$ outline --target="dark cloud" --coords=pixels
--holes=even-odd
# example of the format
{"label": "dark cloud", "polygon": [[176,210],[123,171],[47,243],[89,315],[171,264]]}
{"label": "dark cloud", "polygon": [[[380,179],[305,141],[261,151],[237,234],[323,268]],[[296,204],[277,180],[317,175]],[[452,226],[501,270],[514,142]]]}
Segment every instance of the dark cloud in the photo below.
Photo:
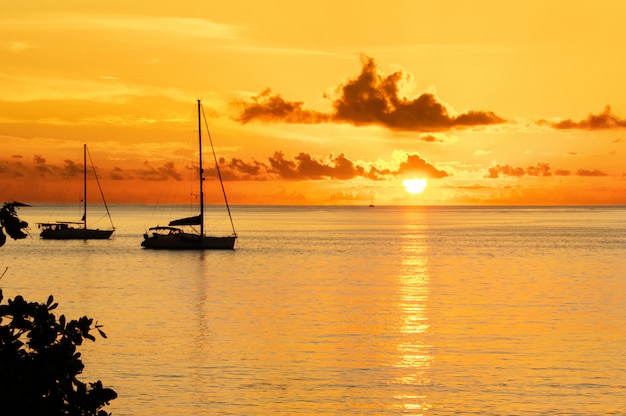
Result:
{"label": "dark cloud", "polygon": [[52,169],[47,165],[43,164],[37,164],[36,166],[35,164],[35,169],[41,176],[45,176],[52,173]]}
{"label": "dark cloud", "polygon": [[[249,163],[237,158],[233,158],[229,161],[223,157],[219,159],[220,173],[223,179],[227,181],[232,181],[245,180],[250,181],[267,179],[267,165],[260,162],[254,161]],[[217,177],[217,170],[213,167],[211,168],[205,169],[207,177]]]}
{"label": "dark cloud", "polygon": [[397,174],[398,173],[393,173],[388,169],[379,169],[373,166],[372,166],[366,176],[368,179],[373,180],[383,180],[387,177],[390,176]]}
{"label": "dark cloud", "polygon": [[[240,159],[227,160],[223,157],[219,161],[220,172],[223,179],[233,181],[249,181],[286,180],[294,181],[309,180],[347,180],[359,177],[372,180],[381,180],[399,175],[412,174],[430,178],[441,178],[449,175],[444,171],[440,171],[417,155],[407,155],[406,161],[402,162],[397,170],[381,169],[371,164],[359,163],[350,160],[345,154],[331,155],[325,157],[315,156],[308,153],[302,152],[288,159],[282,151],[276,151],[273,156],[269,157],[267,163],[257,161],[245,162]],[[207,177],[216,177],[216,170],[207,168]]]}
{"label": "dark cloud", "polygon": [[310,154],[304,153],[299,153],[295,158],[298,168],[299,177],[307,179],[336,179],[345,180],[360,176],[364,176],[364,168],[359,166],[355,166],[353,162],[347,159],[343,153],[336,157],[331,156],[327,162],[314,159]]}
{"label": "dark cloud", "polygon": [[23,177],[26,171],[25,167],[21,161],[14,162],[0,161],[0,177],[17,178]]}
{"label": "dark cloud", "polygon": [[398,171],[397,174],[413,174],[429,178],[442,178],[448,176],[447,172],[436,169],[433,165],[429,164],[423,159],[416,155],[408,155],[406,162],[402,162]]}
{"label": "dark cloud", "polygon": [[83,170],[82,164],[78,164],[71,160],[67,159],[64,161],[64,165],[62,169],[62,175],[65,177],[71,177],[80,173],[82,174]]}
{"label": "dark cloud", "polygon": [[302,152],[295,156],[293,160],[286,160],[282,152],[275,152],[274,156],[268,159],[271,167],[270,172],[276,173],[281,179],[296,180],[309,180],[332,179],[346,180],[358,177],[367,177],[365,167],[355,165],[355,163],[345,157],[343,153],[337,156],[330,155],[326,160],[320,158],[316,158],[309,154]]}
{"label": "dark cloud", "polygon": [[279,95],[273,95],[269,89],[248,101],[240,101],[236,103],[240,108],[240,113],[236,120],[242,123],[258,120],[268,122],[272,121],[294,123],[312,123],[335,122],[357,125],[378,125],[394,130],[419,131],[440,131],[455,128],[464,128],[502,123],[506,121],[492,112],[472,111],[456,116],[450,116],[445,106],[439,102],[433,94],[424,93],[415,99],[407,99],[399,96],[399,82],[406,76],[399,71],[385,77],[380,74],[373,58],[362,57],[363,68],[360,74],[337,88],[338,97],[332,103],[334,111],[331,115],[302,109],[303,102],[287,102]]}
{"label": "dark cloud", "polygon": [[110,175],[110,178],[114,180],[122,180],[126,179],[123,169],[119,168],[120,167],[115,167],[112,171]]}
{"label": "dark cloud", "polygon": [[534,166],[530,166],[525,169],[521,167],[515,167],[508,165],[498,165],[490,167],[488,175],[485,176],[488,178],[498,178],[500,175],[505,176],[519,177],[526,176],[552,176],[551,169],[548,163],[541,162]]}
{"label": "dark cloud", "polygon": [[269,159],[270,164],[274,172],[278,173],[279,177],[286,179],[298,179],[298,166],[295,161],[289,160],[285,160],[283,152],[275,152],[274,156]]}
{"label": "dark cloud", "polygon": [[489,168],[489,173],[485,176],[488,178],[497,178],[501,175],[504,176],[508,176],[521,177],[525,175],[525,169],[520,167],[515,167],[508,165],[497,165]]}
{"label": "dark cloud", "polygon": [[174,162],[168,162],[159,167],[155,167],[151,166],[148,162],[144,162],[143,169],[138,170],[137,173],[140,179],[154,181],[162,181],[166,180],[170,178],[177,180],[181,180],[182,176],[180,172],[175,168]]}
{"label": "dark cloud", "polygon": [[576,175],[578,176],[599,177],[608,176],[608,174],[597,169],[590,170],[584,169],[579,169],[576,171]]}
{"label": "dark cloud", "polygon": [[[546,123],[556,129],[577,129],[594,130],[607,129],[626,128],[626,121],[611,113],[611,107],[606,105],[604,112],[596,115],[590,114],[586,119],[576,122],[570,119],[559,121],[560,122]],[[545,120],[539,123],[546,124]]]}
{"label": "dark cloud", "polygon": [[398,92],[398,83],[404,76],[402,72],[396,72],[386,77],[379,75],[375,62],[372,58],[363,57],[362,73],[339,88],[340,96],[333,104],[335,109],[334,120],[346,122],[356,125],[373,124],[380,125],[397,130],[433,131],[446,130],[456,127],[462,128],[466,127],[501,123],[505,121],[491,112],[470,111],[455,117],[449,115],[447,109],[431,94],[423,94],[415,99],[411,100],[399,97]]}
{"label": "dark cloud", "polygon": [[428,134],[420,136],[419,140],[421,141],[430,142],[444,142],[444,140],[438,138],[431,134]]}
{"label": "dark cloud", "polygon": [[[246,161],[236,158],[227,159],[223,157],[218,160],[221,178],[226,181],[261,181],[284,180],[292,181],[319,180],[346,180],[360,178],[377,181],[410,174],[428,178],[442,178],[450,175],[446,172],[438,169],[416,154],[407,154],[405,160],[401,161],[397,169],[383,168],[376,166],[372,163],[353,161],[343,153],[337,155],[319,156],[301,152],[290,157],[277,150],[266,162],[254,160]],[[136,169],[124,169],[115,167],[101,175],[117,181],[130,180],[164,181],[170,179],[181,181],[189,176],[183,171],[198,168],[188,167],[178,169],[172,161],[155,167],[146,160],[141,167]],[[12,162],[0,161],[0,176],[21,176],[29,171],[36,171],[40,176],[59,177],[81,177],[84,165],[66,159],[62,166],[45,163],[43,156],[36,156],[30,165],[26,166],[21,162]],[[204,176],[209,181],[217,178],[216,167],[206,168]]]}
{"label": "dark cloud", "polygon": [[551,169],[548,163],[543,162],[539,162],[536,166],[529,166],[526,170],[526,174],[530,176],[552,176]]}
{"label": "dark cloud", "polygon": [[[501,176],[519,177],[528,176],[544,176],[542,177],[552,176],[551,168],[548,163],[541,162],[534,166],[530,166],[525,169],[521,167],[515,167],[508,165],[496,165],[489,168],[489,173],[484,177],[489,178],[497,178]],[[607,176],[609,175],[597,169],[590,170],[582,169],[578,169],[575,174],[577,176]],[[571,171],[564,169],[556,169],[554,175],[559,176],[571,176]]]}
{"label": "dark cloud", "polygon": [[351,160],[347,159],[343,153],[336,157],[333,161],[335,167],[335,171],[334,171],[336,179],[349,179],[356,176],[364,176],[365,170],[362,166],[356,166]]}
{"label": "dark cloud", "polygon": [[281,152],[276,152],[274,157],[270,158],[271,169],[283,179],[304,180],[334,179],[345,180],[361,177],[373,180],[380,180],[390,176],[396,176],[404,174],[417,174],[430,178],[441,178],[449,175],[445,172],[439,170],[416,155],[408,155],[406,161],[401,163],[397,171],[379,169],[372,165],[364,166],[358,165],[341,154],[337,156],[330,156],[325,160],[315,158],[309,154],[303,153],[298,154],[293,160],[286,160]]}
{"label": "dark cloud", "polygon": [[315,124],[329,121],[329,116],[322,113],[302,109],[303,102],[290,102],[286,101],[279,95],[272,95],[271,90],[267,89],[256,96],[251,98],[249,102],[242,101],[238,103],[242,110],[236,120],[243,124],[256,120],[267,122],[276,121],[280,121],[288,123],[307,124]]}
{"label": "dark cloud", "polygon": [[108,173],[108,178],[115,181],[132,180],[161,181],[166,181],[170,179],[177,181],[187,179],[187,175],[175,166],[174,162],[168,162],[164,163],[160,166],[153,166],[149,161],[144,161],[141,168],[125,169],[118,167],[113,167]]}

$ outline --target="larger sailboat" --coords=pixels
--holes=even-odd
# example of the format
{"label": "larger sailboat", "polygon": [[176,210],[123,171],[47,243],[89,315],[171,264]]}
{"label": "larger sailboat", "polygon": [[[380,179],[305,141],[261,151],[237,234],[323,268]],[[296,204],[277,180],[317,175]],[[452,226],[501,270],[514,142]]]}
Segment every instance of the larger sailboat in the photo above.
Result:
{"label": "larger sailboat", "polygon": [[198,121],[199,167],[199,214],[194,216],[170,221],[168,226],[158,226],[150,228],[144,235],[144,239],[141,244],[144,248],[155,249],[188,250],[206,250],[217,249],[226,250],[233,249],[237,237],[221,176],[210,133],[208,135],[210,141],[217,172],[233,232],[228,235],[222,236],[205,235],[203,176],[202,141],[202,108],[200,99],[197,103]]}
{"label": "larger sailboat", "polygon": [[92,161],[92,166],[94,173],[107,214],[111,225],[111,229],[98,229],[88,228],[87,223],[87,147],[86,143],[83,148],[83,215],[81,221],[59,221],[52,223],[38,223],[38,226],[41,230],[40,236],[42,239],[63,240],[79,240],[102,239],[109,239],[115,230],[99,181]]}

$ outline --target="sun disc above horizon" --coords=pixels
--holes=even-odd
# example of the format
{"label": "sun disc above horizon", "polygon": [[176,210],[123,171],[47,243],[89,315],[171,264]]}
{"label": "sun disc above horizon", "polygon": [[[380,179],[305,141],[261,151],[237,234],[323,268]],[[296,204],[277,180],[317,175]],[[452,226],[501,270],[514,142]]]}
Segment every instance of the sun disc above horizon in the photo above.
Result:
{"label": "sun disc above horizon", "polygon": [[427,185],[427,179],[415,178],[413,179],[405,179],[403,182],[403,186],[405,187],[406,191],[412,194],[418,194],[424,191]]}

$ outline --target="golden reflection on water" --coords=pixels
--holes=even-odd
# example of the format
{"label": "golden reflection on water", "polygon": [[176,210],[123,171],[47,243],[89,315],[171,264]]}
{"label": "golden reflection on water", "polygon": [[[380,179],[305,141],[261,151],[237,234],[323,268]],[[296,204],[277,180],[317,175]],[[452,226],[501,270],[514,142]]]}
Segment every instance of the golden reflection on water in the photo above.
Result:
{"label": "golden reflection on water", "polygon": [[411,414],[423,414],[419,411],[428,411],[432,406],[428,401],[427,394],[419,394],[419,387],[427,385],[431,382],[428,372],[433,359],[428,341],[430,326],[428,318],[429,289],[428,258],[428,249],[426,236],[419,232],[407,235],[402,246],[401,273],[398,277],[399,302],[401,342],[397,345],[398,356],[394,367],[406,370],[399,372],[403,375],[396,378],[396,383],[417,391],[413,393],[396,394],[395,398],[401,403],[398,407]]}
{"label": "golden reflection on water", "polygon": [[[108,410],[117,415],[160,414],[164,415],[233,414],[289,415],[620,414],[626,409],[624,351],[626,282],[622,270],[626,269],[624,209],[567,211],[514,209],[342,209],[322,210],[303,208],[286,210],[242,208],[249,224],[241,224],[242,249],[235,252],[175,253],[145,251],[139,247],[142,229],[127,231],[123,223],[112,241],[52,242],[35,238],[8,242],[1,250],[0,261],[10,269],[0,282],[6,298],[19,294],[32,301],[45,300],[50,293],[60,305],[58,311],[71,318],[86,315],[103,324],[108,337],[81,347],[86,366],[81,381],[101,380],[120,394]],[[128,226],[142,223],[145,211],[128,208]],[[550,225],[557,221],[583,225],[573,228]],[[42,214],[28,219],[32,223],[49,219]]]}

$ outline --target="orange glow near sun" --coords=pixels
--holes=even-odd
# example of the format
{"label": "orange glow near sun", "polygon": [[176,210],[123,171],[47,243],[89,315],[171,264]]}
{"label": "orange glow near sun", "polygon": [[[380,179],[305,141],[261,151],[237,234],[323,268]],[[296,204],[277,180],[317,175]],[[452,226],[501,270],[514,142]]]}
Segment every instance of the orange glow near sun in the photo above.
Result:
{"label": "orange glow near sun", "polygon": [[[37,204],[75,203],[68,174],[79,181],[85,137],[107,201],[113,204],[163,204],[186,204],[195,201],[197,191],[192,173],[197,151],[197,98],[202,100],[229,202],[235,205],[350,205],[368,203],[374,193],[376,205],[626,205],[626,179],[624,166],[626,115],[626,61],[622,52],[626,28],[619,16],[626,14],[626,1],[602,1],[602,7],[591,8],[588,2],[568,2],[565,9],[557,2],[533,0],[493,8],[493,1],[478,1],[451,15],[448,2],[393,1],[394,8],[359,7],[357,20],[352,2],[281,2],[281,14],[258,1],[244,0],[218,8],[197,8],[188,14],[176,3],[134,0],[132,9],[117,1],[100,2],[97,8],[76,1],[61,11],[53,1],[14,1],[0,13],[0,200]],[[207,203],[222,205],[223,198],[208,137],[204,137]],[[427,47],[408,47],[444,32]],[[546,16],[558,16],[545,31],[534,30],[545,25]],[[289,33],[288,43],[279,51],[273,48]],[[192,61],[201,72],[179,64]],[[319,30],[320,20],[327,22],[324,32]]]}
{"label": "orange glow near sun", "polygon": [[403,181],[403,186],[405,187],[406,191],[412,194],[418,194],[424,191],[427,185],[427,179],[413,178],[415,179],[407,179]]}

